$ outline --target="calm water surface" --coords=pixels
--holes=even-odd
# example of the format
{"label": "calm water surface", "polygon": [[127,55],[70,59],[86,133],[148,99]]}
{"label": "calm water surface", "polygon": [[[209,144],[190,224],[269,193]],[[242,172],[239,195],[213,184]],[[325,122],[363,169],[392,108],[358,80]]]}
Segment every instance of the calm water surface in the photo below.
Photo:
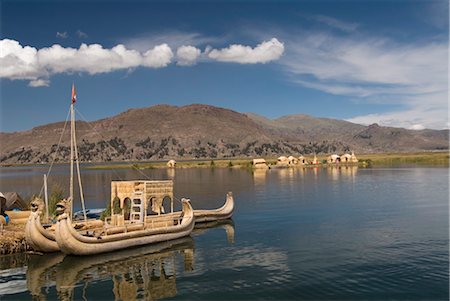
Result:
{"label": "calm water surface", "polygon": [[[191,237],[167,243],[91,257],[77,257],[54,254],[42,256],[23,255],[0,257],[0,300],[29,300],[33,298],[89,300],[138,299],[236,300],[263,299],[284,300],[447,300],[449,296],[449,226],[448,209],[449,168],[401,168],[363,169],[342,167],[323,169],[286,169],[252,172],[236,169],[206,169],[83,171],[83,177],[88,208],[104,207],[110,195],[110,181],[122,179],[174,179],[176,197],[191,197],[193,206],[199,208],[215,208],[224,203],[226,191],[233,191],[236,203],[233,221],[203,226],[195,230]],[[0,168],[0,191],[17,191],[24,196],[39,192],[46,167]],[[57,166],[54,170],[49,186],[58,182],[68,191],[67,167]]]}

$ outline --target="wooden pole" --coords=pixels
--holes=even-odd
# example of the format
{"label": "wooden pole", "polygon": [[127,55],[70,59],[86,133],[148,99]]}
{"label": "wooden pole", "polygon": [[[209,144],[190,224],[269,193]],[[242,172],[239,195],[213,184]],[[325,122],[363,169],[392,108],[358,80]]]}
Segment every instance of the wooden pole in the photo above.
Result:
{"label": "wooden pole", "polygon": [[71,199],[70,215],[72,218],[73,214],[73,210],[74,194],[73,189],[74,191],[74,180],[73,176],[74,170],[74,126],[75,128],[74,119],[74,105],[72,102],[71,107],[71,139],[70,164],[70,201]]}
{"label": "wooden pole", "polygon": [[46,210],[45,215],[45,221],[48,222],[49,220],[49,210],[48,197],[47,180],[47,176],[48,175],[44,174],[44,197]]}
{"label": "wooden pole", "polygon": [[83,212],[85,222],[87,222],[87,218],[84,200],[84,195],[82,185],[80,172],[79,159],[77,147],[76,140],[75,123],[74,126],[74,130],[73,134],[74,140],[74,148],[75,158],[77,170],[77,174],[79,186],[79,189],[81,200]]}

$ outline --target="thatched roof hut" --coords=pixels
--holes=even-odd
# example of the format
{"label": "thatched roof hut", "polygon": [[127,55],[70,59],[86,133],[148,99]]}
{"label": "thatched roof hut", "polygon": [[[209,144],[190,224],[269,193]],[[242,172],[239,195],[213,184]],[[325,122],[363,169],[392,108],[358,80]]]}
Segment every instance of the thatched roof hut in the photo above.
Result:
{"label": "thatched roof hut", "polygon": [[336,154],[334,154],[327,157],[327,163],[332,164],[332,163],[336,163],[340,162],[340,156]]}
{"label": "thatched roof hut", "polygon": [[280,156],[279,158],[278,156],[277,162],[277,166],[288,166],[289,164],[289,159],[285,156]]}
{"label": "thatched roof hut", "polygon": [[298,160],[297,158],[293,156],[289,156],[288,159],[288,164],[291,165],[296,165],[298,164]]}
{"label": "thatched roof hut", "polygon": [[345,163],[349,163],[351,162],[351,158],[352,158],[350,154],[347,153],[340,156],[340,158],[341,162]]}
{"label": "thatched roof hut", "polygon": [[257,159],[253,159],[252,166],[253,164],[253,168],[261,169],[265,169],[269,168],[265,159],[259,158]]}
{"label": "thatched roof hut", "polygon": [[301,165],[305,165],[309,164],[308,160],[302,155],[301,154],[298,158],[298,164]]}
{"label": "thatched roof hut", "polygon": [[167,162],[167,167],[171,168],[175,168],[176,166],[176,161],[172,159]]}
{"label": "thatched roof hut", "polygon": [[4,199],[4,201],[0,200],[0,204],[1,210],[12,210],[16,209],[21,210],[26,210],[28,209],[28,205],[20,196],[17,192],[6,192],[0,195],[0,199]]}

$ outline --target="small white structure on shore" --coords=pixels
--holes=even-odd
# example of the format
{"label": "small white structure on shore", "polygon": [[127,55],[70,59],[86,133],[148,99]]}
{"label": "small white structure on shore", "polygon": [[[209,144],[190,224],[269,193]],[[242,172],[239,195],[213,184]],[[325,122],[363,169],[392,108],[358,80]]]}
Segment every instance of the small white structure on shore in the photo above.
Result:
{"label": "small white structure on shore", "polygon": [[340,162],[345,163],[357,163],[358,161],[358,160],[354,154],[353,150],[351,154],[349,154],[347,153],[341,156],[340,157]]}
{"label": "small white structure on shore", "polygon": [[276,165],[281,167],[285,167],[289,166],[289,161],[287,157],[285,156],[281,156],[279,157],[278,157]]}
{"label": "small white structure on shore", "polygon": [[327,157],[327,163],[330,164],[335,163],[339,163],[340,161],[340,156],[336,154],[333,154]]}
{"label": "small white structure on shore", "polygon": [[288,159],[288,165],[297,165],[298,163],[298,159],[292,156],[289,156]]}
{"label": "small white structure on shore", "polygon": [[313,159],[312,164],[318,164],[318,162],[316,154],[314,154],[314,158]]}
{"label": "small white structure on shore", "polygon": [[259,159],[253,159],[252,166],[253,164],[253,168],[258,169],[268,169],[269,167],[265,159],[261,158],[257,158]]}
{"label": "small white structure on shore", "polygon": [[176,161],[172,159],[167,162],[167,167],[171,168],[175,168],[176,166]]}
{"label": "small white structure on shore", "polygon": [[302,155],[298,157],[298,161],[299,165],[307,165],[308,163],[307,159]]}

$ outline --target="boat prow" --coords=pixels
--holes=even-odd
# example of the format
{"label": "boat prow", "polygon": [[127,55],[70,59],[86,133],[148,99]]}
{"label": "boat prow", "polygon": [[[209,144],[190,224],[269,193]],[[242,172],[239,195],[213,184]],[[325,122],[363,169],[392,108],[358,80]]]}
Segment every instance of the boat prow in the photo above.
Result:
{"label": "boat prow", "polygon": [[194,212],[189,200],[182,198],[182,213],[180,217],[167,217],[163,216],[153,219],[149,222],[137,223],[129,223],[123,226],[112,226],[104,231],[100,235],[92,236],[82,235],[73,228],[69,212],[70,205],[70,201],[64,200],[58,203],[57,208],[57,221],[55,234],[57,243],[63,253],[77,255],[89,255],[115,251],[132,247],[139,246],[171,240],[190,235],[194,226]]}
{"label": "boat prow", "polygon": [[56,240],[54,232],[44,228],[41,222],[41,217],[43,210],[44,205],[43,200],[39,198],[35,198],[31,203],[31,213],[25,228],[25,237],[28,245],[34,250],[40,252],[56,252],[60,250]]}
{"label": "boat prow", "polygon": [[195,220],[196,223],[199,223],[215,221],[228,219],[232,217],[234,209],[234,200],[232,192],[228,192],[226,198],[225,204],[221,207],[217,209],[209,210],[194,210]]}

